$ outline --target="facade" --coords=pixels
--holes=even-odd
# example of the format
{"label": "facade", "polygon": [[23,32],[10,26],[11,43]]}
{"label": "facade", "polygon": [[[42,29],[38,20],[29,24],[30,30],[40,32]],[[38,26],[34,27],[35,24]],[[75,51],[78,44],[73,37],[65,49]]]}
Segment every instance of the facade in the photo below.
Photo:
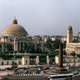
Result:
{"label": "facade", "polygon": [[[5,28],[3,32],[0,34],[0,41],[1,47],[0,47],[2,52],[4,53],[5,52],[12,51],[10,52],[16,51],[17,52],[22,50],[25,45],[25,42],[26,44],[28,34],[26,30],[20,25],[18,23],[17,19],[14,19],[12,23],[13,24],[11,24]],[[9,50],[8,47],[7,46],[9,46]]]}
{"label": "facade", "polygon": [[[48,54],[42,54],[41,53],[42,50],[44,53],[44,49],[47,53],[50,53],[49,52],[48,48],[44,47],[44,45],[48,39],[52,39],[50,40],[55,41],[56,39],[64,41],[66,40],[66,36],[57,36],[59,35],[51,36],[47,35],[41,36],[40,35],[30,36],[26,30],[25,30],[23,26],[19,24],[16,18],[15,18],[10,25],[7,26],[3,31],[2,33],[1,31],[0,38],[0,56],[6,56],[4,57],[7,59],[5,59],[1,57],[0,60],[0,65],[4,64],[6,65],[10,64],[9,65],[13,63],[14,62],[18,64],[19,65],[31,64],[31,60],[33,63],[34,64],[39,64],[40,62],[40,56],[43,55],[45,58],[45,63],[49,64],[50,62],[50,58]],[[7,55],[9,58],[6,57]],[[33,56],[33,60],[32,58]]]}
{"label": "facade", "polygon": [[79,39],[77,36],[77,41],[75,42],[73,42],[74,38],[73,35],[73,31],[72,26],[69,26],[68,31],[67,29],[67,33],[66,46],[66,51],[67,53],[71,53],[75,52],[76,54],[80,54],[80,43],[78,39]]}
{"label": "facade", "polygon": [[[45,42],[45,38],[44,38],[40,36],[35,36],[33,37],[28,35],[28,32],[24,29],[22,25],[18,24],[18,23],[17,19],[15,19],[11,22],[13,23],[9,25],[3,30],[5,31],[1,32],[0,37],[0,56],[4,56],[7,58],[5,59],[1,57],[0,58],[0,65],[9,65],[13,64],[14,61],[17,65],[27,65],[25,64],[29,65],[31,63],[32,59],[31,57],[35,57],[34,58],[33,60],[34,64],[39,64],[40,62],[40,58],[38,57],[42,54],[38,53],[33,53],[31,52],[31,48],[37,49],[36,48],[37,43],[38,44],[42,44],[41,47],[43,47],[43,44]],[[44,54],[46,58],[46,63],[49,64],[49,56],[45,54]],[[27,47],[28,47],[30,46],[32,47],[28,49]],[[36,45],[35,46],[32,45],[32,43]],[[9,58],[6,57],[8,56]]]}

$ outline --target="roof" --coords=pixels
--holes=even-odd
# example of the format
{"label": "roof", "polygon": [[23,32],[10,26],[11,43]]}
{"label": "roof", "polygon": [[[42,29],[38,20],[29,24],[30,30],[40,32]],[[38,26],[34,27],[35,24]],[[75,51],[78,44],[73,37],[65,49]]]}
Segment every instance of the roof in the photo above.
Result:
{"label": "roof", "polygon": [[28,35],[27,31],[23,28],[24,27],[19,24],[18,23],[17,19],[14,19],[12,23],[13,24],[8,25],[4,30],[4,31],[1,33],[5,35],[5,34],[17,36],[24,36]]}

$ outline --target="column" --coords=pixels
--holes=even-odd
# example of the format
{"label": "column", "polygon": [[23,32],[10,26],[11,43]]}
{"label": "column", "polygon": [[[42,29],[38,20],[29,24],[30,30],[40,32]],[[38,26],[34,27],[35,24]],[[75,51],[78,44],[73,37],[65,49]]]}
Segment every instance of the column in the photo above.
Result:
{"label": "column", "polygon": [[14,51],[18,51],[18,44],[16,40],[16,38],[14,38]]}
{"label": "column", "polygon": [[2,44],[2,52],[4,52],[4,44]]}
{"label": "column", "polygon": [[22,57],[21,63],[23,64],[21,65],[25,65],[25,57]]}
{"label": "column", "polygon": [[46,59],[47,64],[49,64],[50,60],[48,55],[47,54]]}
{"label": "column", "polygon": [[30,56],[25,57],[27,58],[27,65],[31,64],[30,63]]}
{"label": "column", "polygon": [[21,51],[22,51],[21,48],[21,42],[18,42],[18,50]]}
{"label": "column", "polygon": [[5,36],[1,38],[2,46],[2,51],[4,54],[5,50]]}
{"label": "column", "polygon": [[59,47],[59,67],[63,67],[63,44],[64,43],[60,42]]}
{"label": "column", "polygon": [[36,63],[38,66],[39,62],[39,56],[36,56]]}

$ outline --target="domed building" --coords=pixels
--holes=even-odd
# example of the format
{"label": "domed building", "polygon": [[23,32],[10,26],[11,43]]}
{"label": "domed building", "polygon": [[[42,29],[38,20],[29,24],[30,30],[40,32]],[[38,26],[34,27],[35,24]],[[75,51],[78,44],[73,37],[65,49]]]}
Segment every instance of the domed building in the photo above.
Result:
{"label": "domed building", "polygon": [[8,25],[4,30],[2,33],[4,35],[11,36],[9,35],[13,36],[12,35],[17,37],[26,36],[28,35],[27,31],[23,28],[24,27],[19,24],[18,23],[17,19],[14,19],[12,22],[12,24]]}
{"label": "domed building", "polygon": [[[27,31],[26,31],[22,25],[18,24],[18,23],[17,19],[14,19],[11,24],[6,27],[3,31],[2,33],[1,31],[0,38],[0,65],[3,65],[4,62],[4,65],[12,65],[14,61],[17,65],[34,64],[32,63],[37,64],[41,63],[39,61],[39,56],[43,55],[41,54],[40,54],[38,46],[39,48],[40,47],[40,50],[41,48],[40,46],[43,46],[39,44],[42,44],[42,40],[43,40],[40,36],[36,37],[29,36]],[[44,54],[43,54],[45,58],[45,61],[48,65],[49,63],[49,56]]]}
{"label": "domed building", "polygon": [[[20,52],[25,50],[22,50],[24,47],[26,43],[26,38],[27,40],[28,33],[24,28],[22,25],[18,24],[17,18],[16,20],[15,18],[12,22],[12,24],[8,25],[3,31],[0,36],[1,36],[0,39],[0,43],[2,44],[1,49],[2,52],[6,52],[9,51],[14,52],[15,51]],[[8,47],[7,48],[7,46],[8,46]],[[9,49],[8,50],[8,48],[9,48]]]}
{"label": "domed building", "polygon": [[[12,22],[12,24],[8,25],[3,31],[2,33],[1,31],[0,38],[0,65],[6,65],[4,64],[8,65],[12,65],[14,61],[15,63],[20,65],[25,63],[26,64],[30,63],[29,62],[29,56],[25,56],[28,57],[24,59],[24,56],[23,58],[25,51],[26,53],[26,46],[28,39],[28,32],[26,31],[22,25],[18,24],[17,18],[16,20],[15,18]],[[16,58],[14,60],[14,56],[18,58]]]}

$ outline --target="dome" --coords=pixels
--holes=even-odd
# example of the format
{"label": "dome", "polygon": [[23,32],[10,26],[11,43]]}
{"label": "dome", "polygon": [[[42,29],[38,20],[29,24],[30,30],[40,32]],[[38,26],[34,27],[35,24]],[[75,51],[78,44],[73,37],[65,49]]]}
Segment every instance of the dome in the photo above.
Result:
{"label": "dome", "polygon": [[9,35],[20,36],[24,36],[28,35],[27,31],[19,24],[18,25],[17,19],[14,19],[12,23],[13,24],[8,25],[4,30],[4,31],[1,33],[5,35],[5,34]]}

